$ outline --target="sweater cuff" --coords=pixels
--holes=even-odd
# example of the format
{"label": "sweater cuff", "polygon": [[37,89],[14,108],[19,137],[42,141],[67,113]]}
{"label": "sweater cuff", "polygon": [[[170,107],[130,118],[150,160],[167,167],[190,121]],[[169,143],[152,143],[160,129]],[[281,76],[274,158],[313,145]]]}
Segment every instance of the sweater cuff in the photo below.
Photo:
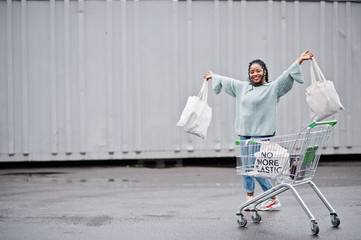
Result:
{"label": "sweater cuff", "polygon": [[212,79],[212,85],[213,91],[217,94],[219,94],[221,92],[222,88],[221,80],[221,76],[217,75],[218,74],[213,74]]}
{"label": "sweater cuff", "polygon": [[299,63],[297,59],[289,68],[288,71],[292,78],[297,82],[302,84],[304,81],[302,71],[301,65]]}

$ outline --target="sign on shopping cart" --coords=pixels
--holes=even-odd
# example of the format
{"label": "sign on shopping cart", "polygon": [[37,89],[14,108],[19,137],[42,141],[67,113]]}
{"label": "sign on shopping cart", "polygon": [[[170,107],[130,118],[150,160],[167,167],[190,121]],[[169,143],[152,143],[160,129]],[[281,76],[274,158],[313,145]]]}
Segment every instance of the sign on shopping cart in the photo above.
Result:
{"label": "sign on shopping cart", "polygon": [[289,154],[287,150],[278,144],[274,143],[266,142],[261,142],[260,151],[254,154],[255,158],[254,171],[254,176],[258,177],[271,178],[275,178],[276,176],[285,175],[289,172]]}

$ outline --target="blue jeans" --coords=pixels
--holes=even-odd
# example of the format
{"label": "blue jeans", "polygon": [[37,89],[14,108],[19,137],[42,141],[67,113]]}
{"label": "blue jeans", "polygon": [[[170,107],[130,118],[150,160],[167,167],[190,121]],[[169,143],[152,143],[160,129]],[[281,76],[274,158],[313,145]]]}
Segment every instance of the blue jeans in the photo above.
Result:
{"label": "blue jeans", "polygon": [[[257,180],[263,191],[266,191],[272,188],[272,184],[270,180],[265,178],[260,178],[256,177],[248,176],[243,175],[243,186],[245,190],[246,193],[254,193],[255,187],[255,180]],[[250,150],[252,152],[242,153],[242,155],[248,155],[253,154],[258,151],[259,151],[259,145],[258,147],[246,148],[243,149],[247,149],[246,151]],[[240,136],[240,139],[241,141],[251,139],[261,138],[263,137],[257,136]]]}

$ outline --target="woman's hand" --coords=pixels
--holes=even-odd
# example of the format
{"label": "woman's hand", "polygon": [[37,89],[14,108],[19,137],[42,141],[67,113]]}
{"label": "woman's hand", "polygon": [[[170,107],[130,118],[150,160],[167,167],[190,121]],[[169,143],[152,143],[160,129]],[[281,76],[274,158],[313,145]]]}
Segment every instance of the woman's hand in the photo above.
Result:
{"label": "woman's hand", "polygon": [[304,60],[308,60],[312,58],[313,57],[313,53],[308,51],[309,50],[305,51],[306,52],[302,53],[298,60],[299,64],[301,64]]}
{"label": "woman's hand", "polygon": [[209,70],[208,71],[204,76],[204,79],[208,80],[212,78],[213,76],[213,72]]}

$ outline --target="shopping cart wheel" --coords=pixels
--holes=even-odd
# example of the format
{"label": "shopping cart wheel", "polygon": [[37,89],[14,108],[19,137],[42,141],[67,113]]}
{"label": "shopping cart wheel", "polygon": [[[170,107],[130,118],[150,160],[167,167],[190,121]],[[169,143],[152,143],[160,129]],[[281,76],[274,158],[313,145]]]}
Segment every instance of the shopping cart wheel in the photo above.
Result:
{"label": "shopping cart wheel", "polygon": [[317,223],[312,223],[312,225],[311,230],[313,235],[317,235],[319,232],[319,228]]}
{"label": "shopping cart wheel", "polygon": [[331,218],[331,222],[333,227],[338,227],[340,224],[340,220],[338,216],[336,215],[332,215]]}
{"label": "shopping cart wheel", "polygon": [[252,214],[252,221],[255,223],[259,223],[261,221],[261,217],[258,213],[254,214],[256,215],[255,218]]}
{"label": "shopping cart wheel", "polygon": [[237,219],[237,223],[239,227],[245,227],[247,224],[247,220],[245,219],[246,218],[240,217]]}

